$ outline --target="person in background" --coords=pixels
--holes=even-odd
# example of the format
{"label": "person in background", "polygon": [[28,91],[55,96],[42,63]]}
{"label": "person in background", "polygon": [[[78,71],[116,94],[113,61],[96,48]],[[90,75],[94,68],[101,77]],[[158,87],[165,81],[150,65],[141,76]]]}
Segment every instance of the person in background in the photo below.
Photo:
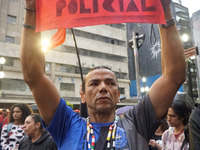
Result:
{"label": "person in background", "polygon": [[[1,138],[1,132],[4,125],[7,124],[8,120],[7,113],[8,115],[7,110],[5,107],[2,111],[2,114],[0,116],[0,140]],[[0,143],[0,150],[2,150],[2,147]]]}
{"label": "person in background", "polygon": [[32,112],[31,108],[26,104],[20,103],[18,104],[14,104],[10,110],[9,118],[8,122],[9,120],[10,123],[6,125],[5,124],[2,130],[1,137],[1,142],[2,150],[13,150],[18,149],[18,146],[22,139],[24,138],[25,134],[23,128],[22,129],[25,120],[27,116],[31,114]]}
{"label": "person in background", "polygon": [[0,123],[2,123],[1,130],[3,126],[8,123],[8,116],[7,118],[8,113],[6,108],[3,108],[2,111],[2,115],[0,117]]}
{"label": "person in background", "polygon": [[163,145],[162,149],[165,150],[188,150],[189,148],[189,144],[186,140],[184,132],[185,130],[185,126],[187,125],[192,108],[184,101],[182,100],[175,100],[172,104],[168,110],[167,116],[167,120],[168,120],[170,126],[169,129],[164,132],[162,137]]}
{"label": "person in background", "polygon": [[152,137],[149,142],[149,150],[161,150],[162,148],[162,135],[169,127],[168,123],[166,119],[162,120],[162,121],[160,125]]}
{"label": "person in background", "polygon": [[27,137],[24,138],[19,145],[19,150],[57,150],[57,147],[53,139],[47,130],[44,129],[41,122],[41,118],[39,114],[30,114],[26,119],[23,127],[25,132],[27,136]]}
{"label": "person in background", "polygon": [[190,150],[200,150],[200,107],[198,103],[197,102],[196,107],[192,112],[190,116],[188,125],[189,131],[189,138]]}

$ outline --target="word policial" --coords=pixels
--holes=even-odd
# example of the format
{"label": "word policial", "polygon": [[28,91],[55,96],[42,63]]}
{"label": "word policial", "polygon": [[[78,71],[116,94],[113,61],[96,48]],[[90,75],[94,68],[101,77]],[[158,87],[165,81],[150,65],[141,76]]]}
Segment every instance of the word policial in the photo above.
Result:
{"label": "word policial", "polygon": [[[73,15],[74,14],[86,14],[99,13],[100,11],[100,9],[109,12],[139,12],[139,7],[141,7],[141,11],[145,12],[146,11],[156,11],[156,8],[153,6],[146,6],[146,1],[149,1],[147,0],[140,0],[140,3],[136,4],[134,0],[93,0],[89,2],[91,3],[87,5],[87,6],[90,5],[90,7],[86,7],[86,4],[89,0],[57,0],[56,3],[56,15],[58,16],[62,16],[62,13],[64,9],[68,9],[69,14]],[[115,7],[112,5],[115,4]],[[99,2],[100,1],[102,2]]]}

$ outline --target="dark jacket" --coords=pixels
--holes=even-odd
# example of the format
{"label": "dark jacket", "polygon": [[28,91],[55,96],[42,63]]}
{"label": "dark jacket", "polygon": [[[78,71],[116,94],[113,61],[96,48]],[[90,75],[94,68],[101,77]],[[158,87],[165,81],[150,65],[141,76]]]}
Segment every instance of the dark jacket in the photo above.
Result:
{"label": "dark jacket", "polygon": [[200,150],[200,105],[198,108],[194,109],[190,116],[189,123],[189,138],[190,150]]}
{"label": "dark jacket", "polygon": [[25,137],[21,142],[19,145],[19,150],[57,150],[57,148],[56,144],[55,144],[53,139],[49,133],[48,131],[44,131],[42,135],[38,140],[33,143],[32,142],[30,137]]}

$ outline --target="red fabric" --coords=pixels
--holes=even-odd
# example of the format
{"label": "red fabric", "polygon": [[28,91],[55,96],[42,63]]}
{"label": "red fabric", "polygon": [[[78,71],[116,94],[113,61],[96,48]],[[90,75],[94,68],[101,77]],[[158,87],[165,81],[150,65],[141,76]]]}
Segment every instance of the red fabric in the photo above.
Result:
{"label": "red fabric", "polygon": [[175,138],[178,138],[180,134],[182,134],[184,132],[184,128],[180,133],[176,134],[174,134]]}
{"label": "red fabric", "polygon": [[5,121],[2,114],[1,116],[0,114],[0,122],[1,124],[3,120],[4,120],[2,127],[2,129],[4,125],[7,124],[8,124],[8,118],[6,116]]}
{"label": "red fabric", "polygon": [[55,36],[51,41],[53,42],[50,48],[60,45],[65,39],[64,33],[64,29],[68,28],[77,27],[105,24],[124,23],[129,22],[148,23],[152,23],[165,24],[165,19],[164,14],[160,0],[36,0],[36,32],[40,32],[46,30],[59,29]]}
{"label": "red fabric", "polygon": [[37,13],[36,18],[36,32],[53,29],[64,28],[68,28],[86,26],[103,24],[122,23],[129,22],[152,23],[160,23],[164,24],[165,22],[164,14],[160,0],[36,0],[36,9]]}
{"label": "red fabric", "polygon": [[58,30],[51,39],[50,42],[50,47],[49,45],[48,50],[52,49],[58,46],[64,42],[65,41],[66,33],[66,29],[58,29]]}

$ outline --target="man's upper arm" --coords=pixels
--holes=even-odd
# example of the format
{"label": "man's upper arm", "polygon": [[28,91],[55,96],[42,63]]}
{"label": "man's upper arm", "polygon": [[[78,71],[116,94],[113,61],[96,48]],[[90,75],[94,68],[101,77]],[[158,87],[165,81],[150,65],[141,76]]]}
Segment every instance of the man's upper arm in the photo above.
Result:
{"label": "man's upper arm", "polygon": [[157,119],[160,120],[162,119],[168,110],[168,109],[172,102],[179,88],[179,85],[166,77],[167,76],[162,76],[157,80],[155,82],[150,89],[149,94],[149,96],[153,106]]}
{"label": "man's upper arm", "polygon": [[48,125],[50,124],[52,120],[58,106],[60,101],[60,96],[57,89],[56,88],[53,82],[45,75],[42,77],[36,82],[32,84],[30,82],[29,86],[32,92],[37,105],[40,113],[45,123]]}

